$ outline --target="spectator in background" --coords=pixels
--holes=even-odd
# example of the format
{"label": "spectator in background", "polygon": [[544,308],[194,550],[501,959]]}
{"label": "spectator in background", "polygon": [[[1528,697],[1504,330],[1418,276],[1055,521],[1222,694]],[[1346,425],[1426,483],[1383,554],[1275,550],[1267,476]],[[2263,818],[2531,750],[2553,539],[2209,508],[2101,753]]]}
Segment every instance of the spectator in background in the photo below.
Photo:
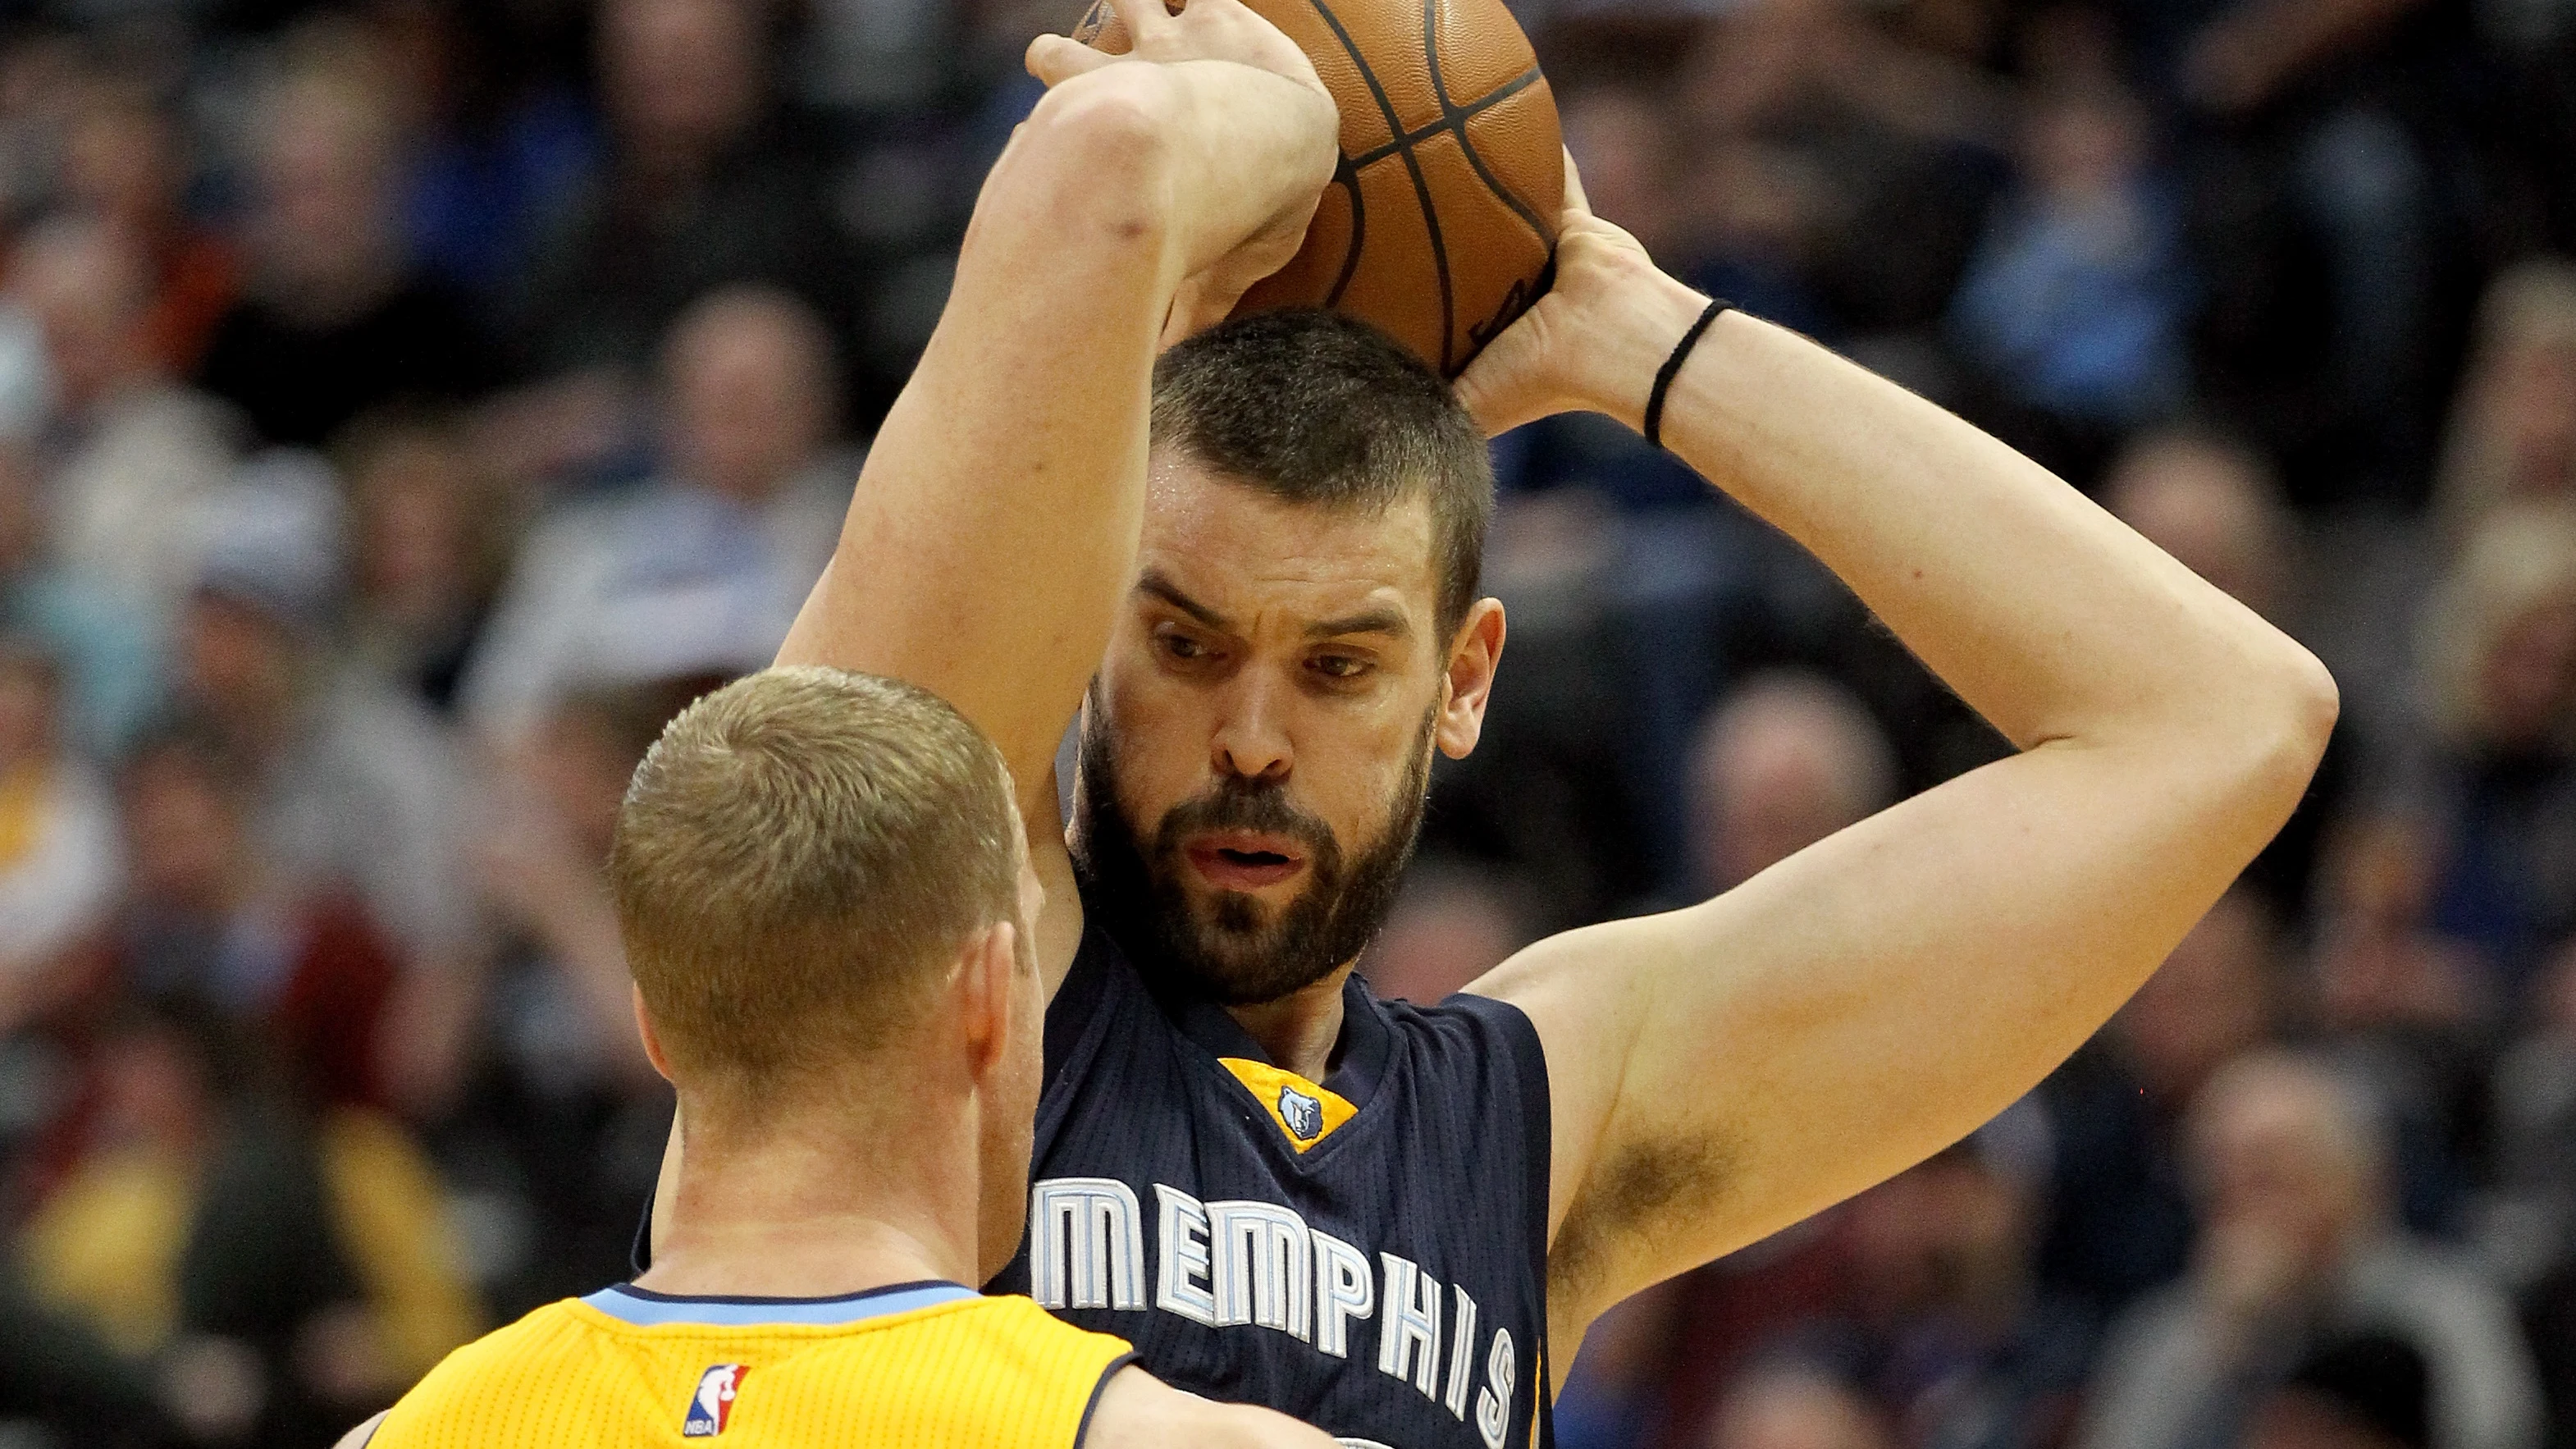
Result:
{"label": "spectator in background", "polygon": [[1368,947],[1361,972],[1380,997],[1427,1006],[1437,1004],[1487,972],[1536,938],[1515,916],[1513,878],[1501,868],[1451,860],[1417,859],[1407,871],[1401,896],[1382,929]]}
{"label": "spectator in background", "polygon": [[426,272],[497,313],[514,304],[541,229],[560,199],[585,187],[598,162],[597,122],[570,75],[578,67],[579,4],[452,2],[377,5],[373,17],[388,34],[386,47],[418,111],[405,209],[410,249]]}
{"label": "spectator in background", "polygon": [[1895,1449],[1897,1441],[1876,1409],[1853,1386],[1816,1370],[1791,1363],[1755,1369],[1729,1390],[1704,1442],[1707,1449]]}
{"label": "spectator in background", "polygon": [[126,767],[123,781],[124,839],[133,870],[132,894],[116,930],[119,965],[130,986],[145,997],[202,1000],[237,1022],[256,1023],[292,1089],[312,1103],[366,1105],[382,1101],[381,1052],[398,969],[389,947],[359,902],[344,891],[279,872],[253,835],[251,777],[217,740],[201,735],[174,733],[147,742]]}
{"label": "spectator in background", "polygon": [[2576,503],[2500,505],[2466,538],[2425,619],[2421,658],[2430,722],[2395,809],[2430,823],[2438,862],[2432,920],[2434,928],[2472,947],[2497,973],[2489,990],[2508,1015],[2519,1011],[2527,981],[2550,948],[2576,930],[2576,771],[2570,768],[2576,725]]}
{"label": "spectator in background", "polygon": [[1838,335],[1855,345],[1884,343],[1934,327],[1954,289],[2000,175],[2011,113],[2000,88],[1949,58],[1896,43],[1852,0],[1760,0],[1719,10],[1684,58],[1679,110],[1701,133],[1701,153],[1714,161],[1714,180],[1760,188],[1769,203],[1789,202],[1808,257],[1800,270]]}
{"label": "spectator in background", "polygon": [[2184,1449],[2235,1444],[2257,1408],[2311,1350],[2340,1335],[2372,1331],[2392,1337],[2423,1356],[2431,1385],[2430,1449],[2535,1449],[2541,1438],[2540,1404],[2531,1358],[2505,1297],[2477,1273],[2403,1233],[2395,1224],[2388,1147],[2372,1104],[2355,1083],[2315,1058],[2274,1051],[2243,1056],[2216,1075],[2193,1106],[2187,1141],[2202,1220],[2188,1277],[2130,1310],[2112,1331],[2080,1444],[2086,1449]]}
{"label": "spectator in background", "polygon": [[2446,220],[2439,166],[2453,160],[2431,146],[2473,102],[2463,78],[2481,74],[2466,56],[2469,6],[2410,0],[2194,0],[2190,3],[2124,6],[2149,83],[2180,112],[2196,173],[2194,233],[2208,300],[2198,338],[2201,382],[2212,406],[2283,462],[2292,499],[2304,508],[2363,500],[2386,504],[2419,501],[2428,447],[2440,253]]}
{"label": "spectator in background", "polygon": [[46,481],[52,557],[157,623],[167,623],[195,575],[207,502],[229,476],[235,459],[227,426],[203,398],[173,383],[156,361],[151,337],[149,279],[140,256],[115,232],[97,222],[58,220],[41,226],[20,246],[10,270],[9,292],[40,324],[55,406],[39,455]]}
{"label": "spectator in background", "polygon": [[172,119],[138,80],[105,76],[88,87],[66,134],[62,159],[63,203],[70,213],[106,225],[135,247],[149,277],[145,337],[157,366],[170,377],[192,376],[218,323],[239,294],[239,264],[229,240],[187,214],[184,195],[188,179],[185,143]]}
{"label": "spectator in background", "polygon": [[2049,1117],[2056,1178],[2041,1270],[2049,1285],[2107,1315],[2174,1278],[2185,1266],[2192,1226],[2179,1144],[2183,1113],[2222,1064],[2272,1038],[2284,1009],[2277,922],[2260,898],[2240,888],[2219,900],[2101,1034],[2044,1083],[2037,1098]]}
{"label": "spectator in background", "polygon": [[159,668],[153,623],[84,576],[46,561],[37,476],[26,446],[0,440],[0,636],[18,636],[43,651],[61,672],[65,703],[59,729],[65,747],[99,760],[114,756],[158,704]]}
{"label": "spectator in background", "polygon": [[26,641],[0,633],[0,1036],[14,1030],[53,1003],[79,967],[74,952],[101,928],[119,885],[121,868],[112,804],[103,786],[66,747],[58,723],[64,712],[60,672],[51,658]]}
{"label": "spectator in background", "polygon": [[198,375],[201,386],[236,405],[261,437],[274,444],[317,447],[370,407],[398,401],[452,401],[473,398],[500,380],[494,350],[455,297],[417,275],[402,243],[396,122],[365,69],[343,58],[333,63],[309,60],[260,94],[250,122],[255,206],[249,219],[249,294],[219,322]]}
{"label": "spectator in background", "polygon": [[488,478],[460,423],[439,414],[394,414],[361,420],[345,434],[337,454],[350,488],[355,587],[353,618],[358,655],[380,677],[406,688],[441,716],[453,711],[461,681],[506,575],[517,511]]}
{"label": "spectator in background", "polygon": [[623,371],[650,354],[686,308],[710,290],[738,282],[795,290],[822,318],[844,357],[857,337],[851,296],[862,271],[825,202],[823,173],[813,157],[786,142],[776,114],[766,7],[727,0],[597,0],[597,61],[609,144],[602,171],[569,205],[539,250],[529,289],[527,327],[546,375],[593,369]]}
{"label": "spectator in background", "polygon": [[2474,353],[2456,399],[2436,492],[2442,520],[2455,537],[2467,535],[2496,505],[2515,500],[2568,500],[2576,497],[2576,263],[2550,258],[2526,262],[2500,275],[2489,287],[2479,312]]}
{"label": "spectator in background", "polygon": [[485,895],[503,926],[504,942],[481,1009],[482,1036],[489,1044],[461,1106],[440,1129],[441,1150],[452,1179],[476,1206],[478,1276],[496,1307],[508,1315],[627,1274],[635,1211],[659,1173],[672,1096],[643,1053],[633,1018],[632,990],[605,871],[618,810],[635,768],[668,719],[700,692],[723,682],[712,678],[579,693],[557,702],[531,736],[498,756],[502,781],[475,852]]}
{"label": "spectator in background", "polygon": [[1798,1334],[1808,1357],[1829,1364],[1883,1408],[1903,1449],[2050,1449],[2064,1442],[2084,1382],[2097,1324],[2084,1306],[2044,1293],[2034,1274],[2047,1173],[2045,1124],[2035,1106],[2010,1110],[1967,1140],[1855,1199],[1841,1219],[1852,1284],[1842,1311]]}
{"label": "spectator in background", "polygon": [[2128,439],[2101,488],[2102,501],[2119,518],[2209,582],[2270,620],[2283,623],[2294,593],[2292,572],[2297,552],[2296,528],[2263,461],[2248,448],[2222,436],[2180,426],[2147,430]]}
{"label": "spectator in background", "polygon": [[2407,1223],[2428,1230],[2455,1231],[2480,1154],[2478,1141],[2494,1017],[2493,976],[2471,951],[2428,930],[2436,852],[2420,819],[2363,815],[2338,827],[2320,866],[2310,960],[2313,1021],[2326,1035],[2325,1053],[2373,1083],[2388,1110],[2400,1203]]}
{"label": "spectator in background", "polygon": [[[185,612],[177,651],[182,705],[210,725],[245,774],[253,832],[270,866],[298,884],[346,884],[392,940],[410,985],[426,991],[460,977],[475,948],[474,911],[464,856],[469,805],[453,748],[419,704],[338,658],[333,635],[341,593],[337,491],[282,459],[242,486],[211,543],[204,572]],[[441,1087],[452,1073],[439,1032],[455,1024],[427,1008],[397,1010],[387,1088],[401,1102]]]}
{"label": "spectator in background", "polygon": [[129,1007],[111,1025],[99,1047],[100,1104],[80,1157],[20,1233],[17,1246],[39,1300],[83,1319],[129,1357],[161,1360],[172,1410],[199,1441],[320,1449],[475,1332],[480,1318],[455,1276],[442,1238],[436,1185],[418,1151],[378,1119],[338,1115],[318,1126],[258,1078],[259,1058],[221,1014],[183,999]]}
{"label": "spectator in background", "polygon": [[2468,948],[2429,929],[2436,853],[2421,821],[2397,815],[2364,816],[2343,823],[2325,856],[2319,881],[2312,955],[2318,1024],[2331,1032],[2351,1032],[2394,1023],[2457,1031],[2493,1022],[2492,973]]}
{"label": "spectator in background", "polygon": [[1993,214],[1953,303],[1949,329],[1964,354],[1995,393],[2005,436],[2068,477],[2087,479],[2099,469],[2117,432],[2171,414],[2184,400],[2189,371],[2183,341],[2186,296],[2175,210],[2149,169],[2151,139],[2145,114],[2137,99],[2100,80],[2045,91],[2030,102],[2023,128],[2019,181]]}
{"label": "spectator in background", "polygon": [[1727,699],[1705,724],[1692,759],[1691,786],[1697,804],[1693,843],[1703,872],[1700,899],[1732,887],[1782,859],[1894,802],[1896,791],[1895,765],[1884,735],[1869,714],[1838,686],[1816,676],[1777,674],[1755,678]]}
{"label": "spectator in background", "polygon": [[519,740],[559,700],[576,690],[703,673],[732,674],[762,667],[772,658],[836,543],[857,465],[827,445],[834,434],[833,358],[828,336],[810,311],[792,297],[768,288],[739,287],[715,292],[685,312],[663,349],[666,473],[642,492],[572,509],[535,530],[525,545],[464,688],[465,717],[489,741]]}

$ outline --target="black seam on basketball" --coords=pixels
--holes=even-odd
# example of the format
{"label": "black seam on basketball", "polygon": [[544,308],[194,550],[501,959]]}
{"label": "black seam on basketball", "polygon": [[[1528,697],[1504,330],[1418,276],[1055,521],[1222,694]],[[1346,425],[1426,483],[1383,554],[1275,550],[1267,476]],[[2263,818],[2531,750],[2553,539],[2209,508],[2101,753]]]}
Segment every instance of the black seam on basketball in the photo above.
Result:
{"label": "black seam on basketball", "polygon": [[[1486,165],[1467,132],[1465,123],[1468,113],[1462,112],[1457,128],[1460,147],[1474,172],[1496,197],[1530,227],[1535,237],[1543,243],[1550,242],[1549,232],[1533,209],[1502,184]],[[1534,65],[1522,80],[1535,80],[1540,74]]]}
{"label": "black seam on basketball", "polygon": [[[1499,183],[1481,158],[1467,133],[1466,124],[1475,109],[1457,107],[1449,98],[1436,49],[1435,0],[1424,0],[1425,52],[1435,98],[1442,111],[1441,127],[1455,132],[1461,152],[1475,174],[1491,192],[1526,223],[1541,242],[1549,241],[1549,232],[1534,211]],[[1537,80],[1540,68],[1535,64],[1508,86],[1507,91],[1515,91]],[[1487,105],[1501,98],[1499,94],[1484,98]]]}
{"label": "black seam on basketball", "polygon": [[1326,308],[1337,307],[1356,271],[1365,240],[1365,211],[1364,194],[1358,182],[1358,167],[1346,159],[1337,170],[1335,182],[1343,187],[1348,195],[1351,214],[1350,229],[1343,260],[1338,274],[1323,303]]}
{"label": "black seam on basketball", "polygon": [[[1442,319],[1440,373],[1448,377],[1456,324],[1454,293],[1439,219],[1417,161],[1409,145],[1403,155],[1421,193],[1421,205],[1437,271]],[[1421,0],[1425,59],[1436,102],[1445,122],[1455,125],[1454,110],[1446,94],[1437,47],[1437,6],[1441,0]],[[1461,148],[1465,150],[1465,138],[1462,130],[1457,133]]]}
{"label": "black seam on basketball", "polygon": [[[1447,376],[1453,310],[1444,248],[1426,178],[1409,145],[1399,145],[1397,152],[1410,176],[1434,254],[1442,295],[1443,332],[1439,368]],[[1401,138],[1405,131],[1385,91],[1336,14],[1324,0],[1309,0],[1310,4],[1330,28],[1351,59],[1385,119],[1391,135]]]}
{"label": "black seam on basketball", "polygon": [[[1348,158],[1348,164],[1356,170],[1393,155],[1403,145],[1418,145],[1451,128],[1450,118],[1445,113],[1442,118],[1429,123],[1395,141],[1383,144],[1355,158]],[[1534,66],[1529,71],[1498,88],[1483,98],[1458,109],[1460,118],[1471,119],[1543,79],[1540,69]]]}

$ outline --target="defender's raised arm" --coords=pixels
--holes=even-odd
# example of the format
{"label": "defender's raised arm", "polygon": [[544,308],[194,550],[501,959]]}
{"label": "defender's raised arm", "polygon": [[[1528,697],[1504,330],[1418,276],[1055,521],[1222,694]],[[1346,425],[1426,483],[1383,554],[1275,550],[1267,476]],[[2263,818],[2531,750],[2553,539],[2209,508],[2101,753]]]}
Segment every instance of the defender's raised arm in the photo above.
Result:
{"label": "defender's raised arm", "polygon": [[1137,47],[1114,60],[1056,35],[1032,44],[1029,67],[1052,87],[997,162],[980,195],[946,309],[921,362],[874,441],[837,551],[778,656],[781,663],[821,663],[901,677],[944,696],[1001,746],[1040,834],[1054,815],[1048,762],[1098,658],[1133,562],[1142,503],[1151,363],[1164,328],[1229,304],[1242,288],[1291,256],[1336,161],[1334,105],[1297,46],[1235,0],[1203,0],[1175,17],[1157,0],[1119,4]]}
{"label": "defender's raised arm", "polygon": [[[1550,1313],[1567,1334],[1625,1294],[1774,1231],[1899,1171],[1972,1129],[2039,1082],[2142,982],[2287,818],[2311,776],[2336,710],[2333,683],[2306,651],[2027,459],[1948,413],[1782,329],[1733,312],[1719,315],[1674,376],[1661,420],[1664,444],[1829,565],[1921,659],[2022,750],[1835,835],[1704,906],[1543,941],[1471,989],[1522,1005],[1544,1038],[1555,1097]],[[1491,427],[1575,406],[1641,423],[1651,382],[1707,302],[1658,272],[1631,239],[1585,212],[1576,189],[1560,254],[1560,289],[1470,371],[1462,394]]]}

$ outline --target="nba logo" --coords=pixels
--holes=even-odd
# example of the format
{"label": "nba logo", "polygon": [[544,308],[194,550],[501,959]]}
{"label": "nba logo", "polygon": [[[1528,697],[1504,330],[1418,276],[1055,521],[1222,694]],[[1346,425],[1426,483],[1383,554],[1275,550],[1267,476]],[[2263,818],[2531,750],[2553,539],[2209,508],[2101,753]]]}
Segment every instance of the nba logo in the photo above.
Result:
{"label": "nba logo", "polygon": [[1288,1086],[1282,1086],[1278,1100],[1279,1113],[1290,1134],[1300,1142],[1311,1142],[1322,1129],[1322,1107],[1319,1101]]}
{"label": "nba logo", "polygon": [[707,1368],[700,1380],[682,1429],[683,1437],[706,1437],[722,1433],[727,1426],[741,1383],[747,1372],[744,1366],[736,1364],[721,1364]]}

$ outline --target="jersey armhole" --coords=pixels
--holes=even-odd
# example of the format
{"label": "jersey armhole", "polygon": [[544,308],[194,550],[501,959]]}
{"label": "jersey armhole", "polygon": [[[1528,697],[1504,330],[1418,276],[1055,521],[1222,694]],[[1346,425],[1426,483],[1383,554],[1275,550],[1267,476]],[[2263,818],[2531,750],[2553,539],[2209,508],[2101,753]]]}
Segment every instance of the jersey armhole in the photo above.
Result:
{"label": "jersey armhole", "polygon": [[1110,1381],[1114,1376],[1139,1362],[1139,1355],[1131,1350],[1112,1360],[1101,1372],[1084,1407],[1073,1442],[1073,1449],[1085,1449],[1093,1417]]}
{"label": "jersey armhole", "polygon": [[1550,1346],[1546,1340],[1548,1263],[1549,1259],[1548,1214],[1552,1180],[1552,1098],[1543,1043],[1533,1023],[1519,1007],[1501,999],[1460,992],[1448,1004],[1462,1006],[1484,1021],[1506,1042],[1521,1114],[1531,1131],[1525,1148],[1532,1171],[1526,1230],[1531,1261],[1539,1265],[1537,1284],[1540,1341],[1535,1347],[1536,1371],[1530,1383],[1533,1405],[1530,1449],[1554,1449],[1552,1399],[1546,1367]]}

